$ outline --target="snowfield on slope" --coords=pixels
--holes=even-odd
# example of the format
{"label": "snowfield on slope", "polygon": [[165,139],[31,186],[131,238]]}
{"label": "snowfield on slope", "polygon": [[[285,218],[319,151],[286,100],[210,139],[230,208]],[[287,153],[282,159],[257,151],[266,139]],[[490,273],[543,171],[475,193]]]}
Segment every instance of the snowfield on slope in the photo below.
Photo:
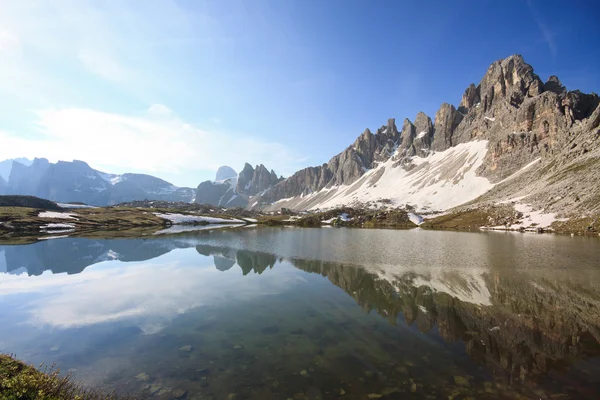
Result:
{"label": "snowfield on slope", "polygon": [[482,140],[459,144],[444,151],[431,153],[428,157],[412,157],[412,163],[407,170],[401,165],[394,165],[397,161],[392,157],[366,173],[352,184],[325,188],[318,192],[300,197],[281,199],[274,204],[277,208],[286,207],[294,209],[328,209],[340,206],[373,202],[390,203],[394,206],[412,205],[419,211],[448,209],[472,200],[490,190],[494,185],[487,178],[476,176],[476,170],[481,166],[488,151],[488,141]]}
{"label": "snowfield on slope", "polygon": [[195,223],[206,222],[210,224],[243,223],[244,221],[237,219],[227,219],[221,218],[200,216],[171,213],[164,214],[160,213],[154,213],[155,216],[171,221],[172,224],[191,224]]}
{"label": "snowfield on slope", "polygon": [[73,219],[77,220],[78,219],[74,216],[78,215],[74,213],[59,212],[49,211],[43,211],[38,214],[38,217],[43,218],[64,219]]}

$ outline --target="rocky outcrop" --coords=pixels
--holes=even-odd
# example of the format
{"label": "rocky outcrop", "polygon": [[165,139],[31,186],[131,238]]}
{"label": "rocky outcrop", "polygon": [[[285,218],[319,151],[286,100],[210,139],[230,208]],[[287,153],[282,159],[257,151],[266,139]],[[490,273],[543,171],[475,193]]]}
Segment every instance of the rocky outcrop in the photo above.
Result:
{"label": "rocky outcrop", "polygon": [[461,120],[462,120],[462,115],[454,106],[444,102],[436,113],[434,123],[434,137],[431,146],[431,150],[438,151],[443,151],[449,148],[453,145],[452,140],[452,136]]}
{"label": "rocky outcrop", "polygon": [[273,170],[269,171],[263,164],[258,165],[254,169],[250,164],[246,163],[243,169],[240,173],[237,181],[236,192],[248,196],[256,195],[263,192],[283,179],[284,178],[279,178]]}
{"label": "rocky outcrop", "polygon": [[284,179],[278,176],[273,170],[269,171],[262,163],[254,168],[247,162],[240,173],[236,174],[233,169],[227,166],[220,167],[217,173],[215,181],[206,181],[201,183],[196,190],[195,202],[199,204],[206,204],[225,207],[244,207],[248,205],[248,199],[252,196],[260,194]]}
{"label": "rocky outcrop", "polygon": [[[492,63],[479,83],[467,87],[457,108],[447,103],[442,104],[436,113],[433,123],[427,114],[419,112],[413,122],[404,118],[401,130],[396,129],[394,118],[374,134],[367,128],[352,145],[323,165],[304,169],[274,186],[252,202],[259,207],[270,209],[272,204],[282,199],[296,199],[319,192],[320,199],[309,202],[294,200],[281,206],[298,209],[318,207],[320,203],[334,196],[338,186],[352,187],[364,191],[377,183],[378,177],[371,178],[371,186],[361,179],[367,172],[389,160],[394,160],[393,168],[402,168],[410,172],[415,166],[414,157],[426,158],[434,153],[448,150],[461,144],[484,140],[488,143],[488,150],[482,163],[478,164],[477,175],[487,179],[492,186],[517,172],[537,159],[542,159],[544,163],[549,163],[568,146],[576,147],[578,143],[572,143],[579,131],[587,129],[586,121],[592,117],[600,102],[598,95],[567,90],[556,76],[551,76],[545,84],[519,54]],[[600,146],[597,142],[589,142],[586,150]],[[424,178],[424,182],[434,183],[436,179]],[[381,168],[377,175],[381,175],[386,172]],[[448,183],[453,185],[458,183],[459,179]],[[469,170],[463,169],[463,175]],[[475,193],[473,198],[482,193]]]}

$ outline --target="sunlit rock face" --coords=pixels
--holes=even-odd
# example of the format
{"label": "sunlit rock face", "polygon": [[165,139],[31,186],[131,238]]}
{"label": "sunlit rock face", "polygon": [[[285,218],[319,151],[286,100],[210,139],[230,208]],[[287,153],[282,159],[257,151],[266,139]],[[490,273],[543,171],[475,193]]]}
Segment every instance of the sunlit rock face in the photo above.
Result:
{"label": "sunlit rock face", "polygon": [[[594,172],[600,150],[597,132],[600,122],[600,98],[595,94],[584,94],[577,90],[568,91],[554,75],[545,84],[519,54],[492,63],[479,83],[467,86],[458,107],[444,102],[433,119],[420,111],[413,120],[405,118],[399,130],[393,119],[373,133],[367,128],[352,144],[325,164],[301,170],[250,201],[251,207],[272,211],[282,208],[304,210],[354,205],[400,206],[410,204],[421,210],[445,210],[470,201],[488,192],[498,184],[527,170],[525,175],[532,175],[531,181],[514,181],[501,198],[520,191],[532,196],[538,207],[553,207],[558,211],[596,211],[594,198],[586,188],[600,181],[600,175]],[[406,174],[424,163],[430,164],[430,171],[416,181],[406,180]],[[465,160],[453,160],[457,146],[471,148]],[[441,174],[447,167],[461,172],[451,176]],[[575,191],[576,196],[563,197],[566,190]],[[558,205],[551,199],[558,196],[562,199]],[[436,189],[428,192],[423,189],[433,185]],[[485,143],[484,149],[470,143]],[[489,196],[491,201],[499,199],[497,194]],[[533,168],[529,168],[536,160],[541,161]],[[451,198],[460,198],[460,202],[451,202]],[[444,201],[433,201],[437,195]],[[458,188],[464,189],[457,197]],[[481,160],[475,164],[470,159]],[[583,179],[586,184],[577,184]]]}

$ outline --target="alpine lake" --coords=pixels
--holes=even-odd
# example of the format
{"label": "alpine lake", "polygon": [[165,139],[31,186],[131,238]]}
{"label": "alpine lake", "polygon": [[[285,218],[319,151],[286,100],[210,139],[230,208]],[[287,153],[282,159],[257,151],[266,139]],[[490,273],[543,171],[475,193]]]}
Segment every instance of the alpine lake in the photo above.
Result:
{"label": "alpine lake", "polygon": [[600,398],[600,242],[597,238],[498,232],[467,233],[442,231],[332,228],[272,228],[259,226],[122,239],[59,238],[23,245],[0,245],[0,352],[12,354],[29,363],[55,365],[84,384],[150,399],[227,400],[258,399],[596,399]]}

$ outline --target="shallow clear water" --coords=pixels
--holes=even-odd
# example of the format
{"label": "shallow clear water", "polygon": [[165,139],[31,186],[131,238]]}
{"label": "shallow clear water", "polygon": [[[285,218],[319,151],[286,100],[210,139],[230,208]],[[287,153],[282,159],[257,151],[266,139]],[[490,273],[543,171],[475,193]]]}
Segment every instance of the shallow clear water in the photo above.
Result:
{"label": "shallow clear water", "polygon": [[465,233],[413,230],[251,228],[138,239],[54,239],[30,245],[0,246],[0,351],[34,363],[44,362],[72,372],[84,383],[158,399],[299,399],[512,398],[595,399],[600,397],[600,240],[589,238],[507,233]]}

